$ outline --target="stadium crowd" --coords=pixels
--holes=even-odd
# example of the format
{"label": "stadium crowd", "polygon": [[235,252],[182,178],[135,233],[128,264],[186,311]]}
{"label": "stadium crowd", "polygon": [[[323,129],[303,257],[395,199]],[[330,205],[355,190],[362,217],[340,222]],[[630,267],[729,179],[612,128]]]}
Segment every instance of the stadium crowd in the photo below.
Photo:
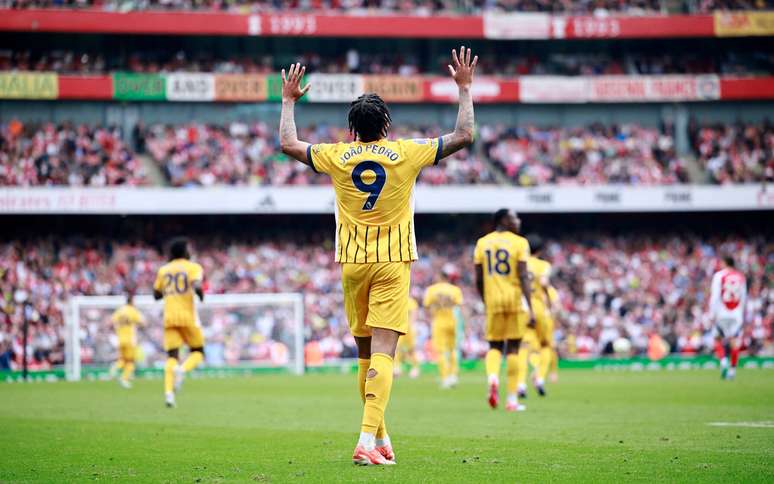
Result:
{"label": "stadium crowd", "polygon": [[[656,335],[667,343],[671,352],[689,355],[712,352],[713,341],[706,309],[711,276],[721,253],[733,253],[748,279],[749,294],[744,344],[750,354],[774,355],[774,246],[764,237],[701,238],[694,235],[650,235],[604,236],[588,233],[568,236],[548,242],[546,256],[554,265],[553,282],[561,296],[556,339],[562,357],[587,357],[619,353],[624,346],[627,355],[646,353],[649,339]],[[122,294],[129,286],[140,293],[149,293],[163,258],[155,248],[137,240],[118,242],[109,239],[75,237],[68,239],[54,238],[7,241],[0,244],[0,368],[17,367],[21,361],[22,322],[29,321],[29,351],[31,368],[45,368],[62,362],[66,302],[71,295]],[[204,266],[206,293],[297,292],[304,293],[307,348],[328,360],[357,354],[343,312],[339,270],[333,259],[332,240],[302,243],[287,238],[261,241],[216,237],[195,240],[195,259]],[[466,321],[462,350],[466,358],[480,357],[488,348],[483,338],[484,308],[473,286],[472,246],[437,237],[419,244],[420,259],[413,265],[412,294],[419,300],[445,264],[453,264],[458,270],[465,300],[463,311]],[[253,337],[243,337],[240,341],[248,347],[234,350],[235,355],[266,355],[270,328]],[[418,348],[423,359],[430,358],[428,315],[421,310],[418,320]],[[221,317],[210,334],[227,347],[231,332],[227,332],[228,318]],[[107,361],[109,354],[98,355],[91,340],[84,343],[84,362]],[[151,225],[137,232],[154,232]],[[159,322],[154,320],[149,327],[158,329]],[[206,329],[216,323],[203,321]],[[102,329],[110,327],[105,317]]]}
{"label": "stadium crowd", "polygon": [[[149,179],[139,155],[147,155],[157,163],[171,186],[254,185],[313,185],[330,183],[328,178],[288,159],[278,148],[275,130],[266,123],[234,122],[222,125],[203,124],[135,126],[130,142],[125,142],[118,128],[80,125],[70,123],[33,125],[13,120],[0,125],[0,186],[68,185],[73,186],[148,185]],[[442,167],[429,167],[422,171],[419,184],[493,184],[503,180],[519,186],[554,184],[607,184],[658,185],[690,182],[686,158],[676,154],[671,125],[650,128],[634,124],[593,124],[574,128],[556,127],[485,125],[479,127],[478,144],[447,159]],[[758,123],[706,124],[691,123],[689,129],[694,155],[709,182],[719,184],[763,181],[774,179],[774,129],[768,120]],[[321,125],[300,129],[300,137],[313,143],[349,139],[349,133],[345,129]],[[434,128],[397,128],[391,135],[398,138],[431,137],[440,135]]]}
{"label": "stadium crowd", "polygon": [[[450,157],[439,167],[429,167],[423,170],[418,183],[432,185],[509,183],[517,186],[614,184],[659,185],[708,181],[716,184],[754,182],[774,179],[774,128],[769,121],[726,124],[701,124],[693,120],[688,126],[693,156],[681,156],[676,153],[672,126],[666,123],[654,128],[633,124],[608,124],[594,123],[581,127],[480,125],[476,145]],[[279,149],[275,129],[267,123],[234,122],[220,125],[200,124],[135,126],[130,140],[124,140],[118,128],[80,125],[70,123],[34,125],[12,120],[0,126],[0,186],[68,185],[73,186],[148,185],[149,177],[140,155],[148,155],[163,172],[169,185],[177,187],[225,185],[273,186],[329,184],[329,178],[287,158]],[[346,129],[324,125],[301,128],[300,137],[313,143],[350,139]],[[396,128],[390,135],[396,138],[434,137],[440,134],[436,128]],[[705,174],[704,179],[690,179],[688,166],[693,157]]]}
{"label": "stadium crowd", "polygon": [[692,145],[701,166],[706,172],[711,182],[718,184],[753,182],[761,180],[774,180],[774,127],[769,120],[758,123],[708,124],[702,125],[693,120],[688,128]]}
{"label": "stadium crowd", "polygon": [[100,9],[110,11],[157,10],[228,11],[239,13],[289,11],[307,12],[314,11],[335,11],[355,14],[372,13],[391,13],[424,16],[440,13],[451,14],[493,12],[547,12],[571,14],[604,16],[618,13],[637,15],[661,13],[668,3],[672,8],[678,7],[687,12],[704,13],[716,10],[747,10],[772,8],[772,0],[679,0],[672,2],[657,0],[433,0],[235,0],[228,1],[220,0],[0,0],[0,7],[9,8],[76,8]]}
{"label": "stadium crowd", "polygon": [[[224,58],[210,51],[196,52],[145,51],[133,53],[76,52],[64,49],[49,51],[9,50],[0,51],[0,70],[39,71],[51,71],[63,74],[93,75],[121,71],[140,73],[207,72],[226,74],[274,74],[293,61],[305,64],[309,73],[347,73],[405,75],[444,73],[448,62],[446,55],[425,62],[417,53],[369,53],[351,49],[339,55],[322,55],[318,53],[278,56],[262,54],[231,54]],[[507,77],[531,75],[560,75],[565,76],[699,74],[737,75],[741,76],[768,75],[774,71],[774,54],[763,51],[721,51],[711,54],[704,52],[680,52],[660,53],[637,52],[618,55],[607,53],[584,54],[578,53],[550,53],[529,55],[501,52],[494,53],[484,50],[479,53],[478,73],[486,75]]]}
{"label": "stadium crowd", "polygon": [[18,120],[14,119],[0,125],[0,186],[22,186],[59,185],[80,186],[145,185],[147,180],[142,164],[123,141],[119,130],[114,127],[91,126],[66,123],[60,124],[26,125]]}
{"label": "stadium crowd", "polygon": [[515,185],[528,186],[550,184],[597,184],[614,183],[640,185],[656,185],[685,183],[689,181],[684,160],[677,156],[674,149],[674,140],[667,127],[656,129],[643,127],[635,124],[613,125],[606,126],[596,123],[582,128],[485,126],[481,128],[480,137],[484,151]]}
{"label": "stadium crowd", "polygon": [[[143,129],[145,145],[152,158],[161,165],[171,185],[176,186],[225,184],[238,185],[295,185],[328,184],[330,179],[325,175],[317,174],[303,165],[287,158],[278,148],[275,129],[264,123],[246,124],[239,121],[223,126],[214,126],[195,123],[176,127],[159,125]],[[457,184],[494,183],[495,179],[488,166],[479,156],[468,151],[462,151],[447,159],[443,168],[429,167],[422,172],[418,183],[431,184]],[[313,143],[350,139],[351,135],[344,129],[325,126],[304,128],[299,131],[300,138]],[[412,129],[396,128],[392,134],[396,138],[432,137],[440,134],[423,128]]]}

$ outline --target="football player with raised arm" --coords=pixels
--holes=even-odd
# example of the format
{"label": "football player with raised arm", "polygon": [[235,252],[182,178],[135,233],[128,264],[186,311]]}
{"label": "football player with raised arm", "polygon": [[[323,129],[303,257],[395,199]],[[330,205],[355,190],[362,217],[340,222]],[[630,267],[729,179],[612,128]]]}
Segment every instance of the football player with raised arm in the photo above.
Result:
{"label": "football player with raised arm", "polygon": [[360,435],[353,454],[353,462],[362,465],[389,465],[395,463],[393,449],[385,427],[384,416],[392,388],[394,355],[398,338],[408,331],[408,310],[411,262],[418,258],[415,234],[413,198],[415,182],[423,167],[437,164],[445,157],[471,144],[473,140],[474,116],[471,88],[477,59],[463,46],[459,52],[453,50],[449,72],[459,88],[459,111],[454,131],[438,138],[388,140],[391,123],[390,110],[377,94],[365,94],[352,101],[348,114],[348,123],[353,140],[334,143],[311,144],[298,139],[294,116],[294,105],[310,88],[309,84],[301,86],[305,68],[298,63],[282,71],[282,107],[280,123],[280,139],[282,151],[316,171],[331,176],[336,197],[335,260],[341,264],[344,304],[351,331],[357,342],[359,362],[358,383],[364,407]]}

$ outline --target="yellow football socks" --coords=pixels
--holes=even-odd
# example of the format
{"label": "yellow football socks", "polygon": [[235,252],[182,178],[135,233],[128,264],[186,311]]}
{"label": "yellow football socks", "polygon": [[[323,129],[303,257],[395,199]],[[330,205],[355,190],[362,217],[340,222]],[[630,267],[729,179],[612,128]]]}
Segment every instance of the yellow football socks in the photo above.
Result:
{"label": "yellow football socks", "polygon": [[174,384],[175,378],[174,371],[178,363],[176,358],[168,357],[165,364],[164,375],[164,385],[165,393],[169,393],[173,392],[174,388]]}
{"label": "yellow football socks", "polygon": [[195,351],[190,353],[184,362],[182,368],[185,372],[189,372],[198,366],[203,360],[203,355],[200,351]]}
{"label": "yellow football socks", "polygon": [[538,377],[541,381],[545,381],[549,370],[552,364],[553,353],[553,349],[549,346],[541,347],[540,354],[540,362],[539,366]]}
{"label": "yellow football socks", "polygon": [[512,395],[516,394],[517,389],[520,377],[519,371],[520,369],[521,351],[518,355],[516,354],[509,353],[506,358],[506,364],[507,380],[506,384],[507,388],[507,394]]}
{"label": "yellow football socks", "polygon": [[[365,404],[365,390],[367,373],[370,367],[371,361],[370,359],[364,359],[358,358],[358,378],[359,390],[362,402]],[[387,434],[384,418],[376,431],[376,438],[383,439]]]}
{"label": "yellow football socks", "polygon": [[495,349],[491,349],[486,353],[485,360],[486,375],[490,378],[499,376],[502,359],[502,351]]}
{"label": "yellow football socks", "polygon": [[133,376],[134,370],[134,366],[135,368],[134,362],[130,361],[128,361],[124,363],[123,367],[122,380],[127,381],[129,381]]}
{"label": "yellow football socks", "polygon": [[361,430],[364,433],[376,434],[379,427],[383,422],[385,410],[388,404],[393,380],[393,358],[387,354],[381,353],[375,353],[371,355],[371,365],[366,375],[365,386],[365,399],[364,412]]}
{"label": "yellow football socks", "polygon": [[459,368],[458,363],[457,352],[454,348],[450,352],[450,366],[449,371],[450,375],[455,376],[455,377],[459,375]]}
{"label": "yellow football socks", "polygon": [[517,369],[518,377],[517,385],[526,385],[526,382],[528,373],[528,369],[529,349],[528,345],[524,345],[519,348],[517,363],[518,367]]}

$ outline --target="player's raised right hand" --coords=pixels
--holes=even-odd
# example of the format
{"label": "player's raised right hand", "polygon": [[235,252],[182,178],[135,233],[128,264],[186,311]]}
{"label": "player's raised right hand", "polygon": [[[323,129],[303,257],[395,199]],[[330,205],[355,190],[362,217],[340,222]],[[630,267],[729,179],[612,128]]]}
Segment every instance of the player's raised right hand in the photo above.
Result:
{"label": "player's raised right hand", "polygon": [[477,63],[478,57],[476,56],[471,59],[472,53],[471,49],[461,46],[459,56],[458,55],[456,49],[452,49],[452,64],[448,65],[449,71],[457,85],[461,88],[467,88],[471,86]]}
{"label": "player's raised right hand", "polygon": [[287,100],[292,101],[296,101],[309,91],[311,84],[307,83],[303,88],[300,86],[301,80],[305,72],[305,66],[302,66],[299,62],[290,66],[287,75],[285,69],[282,69],[281,73],[282,83],[282,97],[283,101]]}

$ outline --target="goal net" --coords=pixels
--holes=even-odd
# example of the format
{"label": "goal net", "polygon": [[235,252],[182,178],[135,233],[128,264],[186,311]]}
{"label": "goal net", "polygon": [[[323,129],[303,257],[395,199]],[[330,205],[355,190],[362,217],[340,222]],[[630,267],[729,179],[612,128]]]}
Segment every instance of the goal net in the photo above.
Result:
{"label": "goal net", "polygon": [[[198,301],[197,309],[205,341],[205,368],[226,370],[264,368],[287,369],[300,375],[304,371],[303,296],[297,293],[249,294],[206,295],[203,303]],[[66,325],[65,366],[67,380],[80,380],[84,369],[104,369],[117,359],[118,341],[111,322],[111,314],[127,300],[122,296],[75,296],[70,299]],[[162,301],[155,301],[150,295],[136,295],[133,303],[146,319],[146,325],[137,328],[137,368],[139,373],[146,369],[163,368],[166,357],[163,347]]]}

